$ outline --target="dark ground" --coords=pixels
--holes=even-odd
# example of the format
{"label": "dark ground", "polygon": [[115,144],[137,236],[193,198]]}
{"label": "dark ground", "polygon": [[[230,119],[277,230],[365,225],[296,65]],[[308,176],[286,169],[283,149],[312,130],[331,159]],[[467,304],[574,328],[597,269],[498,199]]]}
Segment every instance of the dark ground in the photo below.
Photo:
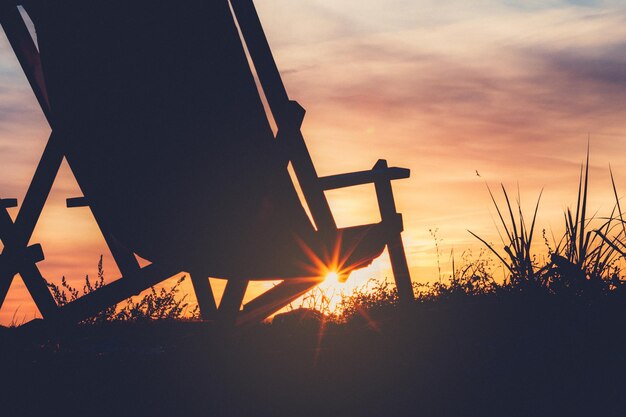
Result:
{"label": "dark ground", "polygon": [[208,323],[181,322],[121,323],[68,329],[65,335],[54,338],[42,336],[41,329],[0,329],[0,363],[1,367],[0,416],[8,416],[228,416],[622,416],[626,415],[626,302],[613,296],[591,304],[551,297],[477,297],[420,304],[402,310],[397,308],[371,312],[375,326],[358,319],[343,325],[328,324],[317,351],[318,334],[316,321],[286,320],[280,324],[262,325],[227,335]]}

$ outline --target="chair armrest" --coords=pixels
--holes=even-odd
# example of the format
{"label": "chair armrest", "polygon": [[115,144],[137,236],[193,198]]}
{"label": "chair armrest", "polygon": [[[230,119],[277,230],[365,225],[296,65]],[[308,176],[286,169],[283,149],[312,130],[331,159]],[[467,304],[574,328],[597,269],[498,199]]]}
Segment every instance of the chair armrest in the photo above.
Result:
{"label": "chair armrest", "polygon": [[389,167],[387,168],[374,168],[370,170],[320,177],[319,179],[320,185],[323,190],[329,190],[377,182],[380,181],[387,181],[399,179],[404,179],[410,177],[410,170],[405,168],[393,167]]}
{"label": "chair armrest", "polygon": [[18,203],[17,199],[13,198],[3,198],[5,199],[0,199],[0,208],[8,208],[17,207]]}

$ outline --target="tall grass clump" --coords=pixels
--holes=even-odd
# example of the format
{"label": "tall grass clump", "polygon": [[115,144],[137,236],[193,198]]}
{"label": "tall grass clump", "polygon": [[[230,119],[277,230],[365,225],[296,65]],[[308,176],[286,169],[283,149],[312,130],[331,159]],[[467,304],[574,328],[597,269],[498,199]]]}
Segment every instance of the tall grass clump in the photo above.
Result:
{"label": "tall grass clump", "polygon": [[537,214],[543,190],[541,191],[537,200],[530,225],[528,226],[521,207],[521,201],[519,190],[516,201],[516,207],[514,208],[505,187],[501,185],[506,204],[504,215],[490,188],[487,186],[489,194],[497,212],[504,234],[497,228],[505,254],[501,254],[494,246],[471,231],[468,232],[481,241],[502,263],[508,271],[508,278],[513,287],[535,287],[544,285],[543,279],[544,267],[540,267],[535,256],[531,253],[531,246],[533,242]]}
{"label": "tall grass clump", "polygon": [[487,186],[492,201],[496,209],[503,233],[498,230],[503,246],[503,253],[484,239],[469,231],[474,236],[482,242],[490,252],[498,258],[507,270],[503,287],[517,291],[532,290],[541,290],[551,294],[559,294],[592,297],[620,288],[625,249],[626,228],[622,215],[620,203],[613,175],[611,170],[611,181],[615,198],[615,205],[608,217],[588,216],[589,174],[589,151],[585,161],[581,166],[576,204],[575,209],[567,208],[564,214],[565,231],[560,239],[549,242],[544,228],[543,233],[549,257],[544,261],[540,261],[531,251],[535,230],[537,214],[541,197],[541,192],[536,203],[531,222],[528,226],[521,208],[519,192],[514,206],[511,201],[505,187],[501,186],[505,202],[503,207],[498,204],[490,188]]}

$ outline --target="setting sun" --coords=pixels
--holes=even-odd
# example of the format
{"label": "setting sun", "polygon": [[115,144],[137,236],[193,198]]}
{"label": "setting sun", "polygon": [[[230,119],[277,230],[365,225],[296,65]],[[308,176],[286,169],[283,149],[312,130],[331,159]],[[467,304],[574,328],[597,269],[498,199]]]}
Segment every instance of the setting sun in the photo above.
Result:
{"label": "setting sun", "polygon": [[339,281],[339,275],[338,273],[334,271],[330,271],[327,275],[326,274],[325,281],[330,282],[330,281],[335,282]]}

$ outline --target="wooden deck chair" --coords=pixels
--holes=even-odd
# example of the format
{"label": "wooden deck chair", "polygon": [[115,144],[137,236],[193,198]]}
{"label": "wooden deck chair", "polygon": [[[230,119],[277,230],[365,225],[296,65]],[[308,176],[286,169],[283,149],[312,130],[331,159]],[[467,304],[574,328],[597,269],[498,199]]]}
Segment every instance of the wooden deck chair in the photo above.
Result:
{"label": "wooden deck chair", "polygon": [[[5,248],[0,256],[0,306],[14,276],[19,272],[44,318],[54,322],[78,322],[182,271],[190,273],[203,318],[245,323],[263,320],[318,284],[331,269],[346,278],[353,270],[367,266],[388,247],[400,299],[413,300],[411,281],[401,238],[402,220],[395,207],[390,181],[410,176],[407,169],[389,167],[380,159],[371,170],[325,177],[317,175],[300,130],[305,109],[289,99],[271,53],[252,0],[198,0],[153,2],[149,0],[37,0],[1,1],[0,22],[51,128],[51,135],[14,223],[6,211],[16,200],[0,200],[0,237]],[[85,196],[68,200],[68,207],[89,206],[121,271],[122,278],[61,308],[56,305],[35,263],[44,258],[40,245],[27,246],[64,156]],[[381,218],[379,223],[347,228],[337,228],[323,191],[368,183],[375,184]],[[280,284],[241,307],[249,280],[283,280]],[[274,136],[252,75],[255,69],[279,132]],[[208,277],[229,279],[218,310]],[[309,220],[286,167],[291,163],[312,216]],[[34,23],[38,41],[36,46],[17,7],[21,4]],[[152,262],[142,269],[135,255]],[[248,64],[246,47],[254,68]]]}

